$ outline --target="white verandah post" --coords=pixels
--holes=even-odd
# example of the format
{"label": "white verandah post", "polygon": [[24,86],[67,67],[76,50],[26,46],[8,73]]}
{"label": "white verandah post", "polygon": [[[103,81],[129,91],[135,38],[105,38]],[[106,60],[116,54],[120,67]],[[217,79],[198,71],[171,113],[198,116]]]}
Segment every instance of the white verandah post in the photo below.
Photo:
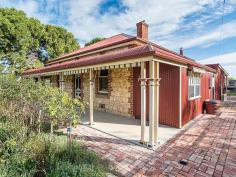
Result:
{"label": "white verandah post", "polygon": [[155,100],[154,91],[155,93],[154,85],[155,85],[154,81],[153,77],[154,79],[154,73],[155,75],[154,71],[155,69],[154,65],[154,61],[149,61],[149,146],[154,147],[154,123],[155,111],[154,106],[155,108],[155,102],[154,98]]}
{"label": "white verandah post", "polygon": [[159,132],[158,134],[159,120],[159,80],[160,82],[159,73],[159,62],[155,61],[149,61],[149,146],[154,147],[157,143],[158,145],[158,138]]}
{"label": "white verandah post", "polygon": [[90,109],[89,113],[90,121],[90,125],[93,125],[94,123],[94,118],[93,114],[94,116],[93,105],[93,96],[94,92],[93,94],[94,86],[94,82],[93,71],[91,68],[89,71],[90,80],[89,84],[90,82],[89,86],[90,84],[90,102],[89,100],[90,104],[89,102]]}
{"label": "white verandah post", "polygon": [[154,143],[157,144],[158,144],[159,134],[158,130],[159,124],[159,97],[160,99],[159,94],[159,62],[154,62]]}
{"label": "white verandah post", "polygon": [[64,92],[65,83],[63,82],[65,82],[64,79],[64,73],[63,72],[59,74],[59,85],[61,92]]}
{"label": "white verandah post", "polygon": [[146,64],[145,62],[141,62],[141,141],[140,141],[143,145],[146,141],[145,139],[146,129]]}

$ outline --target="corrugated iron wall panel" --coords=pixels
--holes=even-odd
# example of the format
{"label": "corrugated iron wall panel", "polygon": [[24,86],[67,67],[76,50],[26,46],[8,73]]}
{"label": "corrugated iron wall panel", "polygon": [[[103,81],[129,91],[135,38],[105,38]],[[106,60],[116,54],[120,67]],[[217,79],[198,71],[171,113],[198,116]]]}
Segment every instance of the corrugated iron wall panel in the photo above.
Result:
{"label": "corrugated iron wall panel", "polygon": [[160,63],[160,79],[161,77],[160,86],[160,119],[160,123],[166,125],[168,125],[174,127],[178,127],[179,125],[179,75],[179,69],[178,67],[166,64]]}

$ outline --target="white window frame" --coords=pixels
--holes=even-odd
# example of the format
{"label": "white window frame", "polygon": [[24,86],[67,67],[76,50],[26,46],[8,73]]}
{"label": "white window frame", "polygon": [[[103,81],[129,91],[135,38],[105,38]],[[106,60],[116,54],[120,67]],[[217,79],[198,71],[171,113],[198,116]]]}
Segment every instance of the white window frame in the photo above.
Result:
{"label": "white window frame", "polygon": [[[101,71],[99,71],[99,75],[98,75],[98,93],[101,93],[101,94],[108,94],[109,91],[108,91],[109,88],[107,88],[107,90],[105,91],[100,90],[100,78],[107,78],[107,82],[108,82],[108,73],[107,76],[101,76]],[[107,71],[108,72],[108,70]],[[109,87],[109,86],[108,87]]]}
{"label": "white window frame", "polygon": [[[199,73],[191,73],[188,77],[188,96],[189,100],[193,100],[201,97],[201,74]],[[194,87],[194,96],[190,96],[189,87],[192,86]],[[196,94],[196,89],[198,85],[199,87],[199,95]]]}

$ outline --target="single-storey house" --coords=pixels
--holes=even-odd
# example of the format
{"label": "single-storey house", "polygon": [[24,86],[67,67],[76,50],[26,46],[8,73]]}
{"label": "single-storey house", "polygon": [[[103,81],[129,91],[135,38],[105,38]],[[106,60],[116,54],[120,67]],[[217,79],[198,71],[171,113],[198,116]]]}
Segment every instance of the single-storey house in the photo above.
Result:
{"label": "single-storey house", "polygon": [[215,69],[217,74],[216,73],[215,86],[215,98],[218,100],[223,100],[223,95],[227,93],[226,92],[228,84],[228,74],[223,67],[219,64],[208,64],[207,66],[212,68]]}
{"label": "single-storey house", "polygon": [[73,97],[81,97],[81,99],[89,103],[90,124],[93,124],[93,119],[94,109],[97,110],[117,114],[133,119],[141,119],[141,142],[145,142],[145,129],[146,121],[149,120],[149,134],[148,141],[150,146],[154,146],[158,138],[158,125],[163,124],[174,127],[180,128],[191,120],[203,113],[204,105],[204,101],[208,99],[220,98],[219,92],[215,90],[215,83],[218,83],[217,71],[210,66],[203,65],[190,58],[183,55],[183,51],[176,53],[149,41],[148,40],[148,25],[144,20],[136,24],[137,28],[137,36],[132,36],[125,34],[118,34],[91,45],[48,61],[45,67],[37,69],[32,69],[24,72],[24,76],[37,78],[58,87],[67,92]]}

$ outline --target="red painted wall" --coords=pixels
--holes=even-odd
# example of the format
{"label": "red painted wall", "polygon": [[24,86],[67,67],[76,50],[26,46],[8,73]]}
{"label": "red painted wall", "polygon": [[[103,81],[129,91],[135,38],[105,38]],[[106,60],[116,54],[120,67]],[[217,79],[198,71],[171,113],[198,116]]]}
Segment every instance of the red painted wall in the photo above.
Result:
{"label": "red painted wall", "polygon": [[160,86],[160,115],[159,120],[161,124],[168,125],[174,127],[179,127],[179,67],[174,66],[166,64],[160,63],[160,79],[161,77]]}
{"label": "red painted wall", "polygon": [[[159,115],[160,123],[166,125],[168,125],[174,127],[178,127],[179,125],[179,69],[178,67],[160,63],[160,79],[161,77],[160,86],[160,100]],[[140,82],[138,82],[138,78],[140,77],[140,67],[136,67],[134,68],[133,69],[133,83],[134,83],[133,87],[134,97],[133,104],[134,114],[135,118],[140,119],[141,117],[141,93]],[[146,107],[147,105],[147,119],[148,121],[149,107],[149,94],[148,85],[147,88],[147,96],[146,98],[147,102]],[[147,63],[147,78],[149,74],[149,68]]]}
{"label": "red painted wall", "polygon": [[182,125],[184,125],[185,124],[199,115],[203,113],[204,105],[204,101],[212,98],[212,91],[210,87],[210,82],[209,80],[211,76],[210,75],[210,74],[205,73],[201,75],[201,97],[193,100],[189,100],[188,97],[188,81],[187,70],[186,68],[182,68]]}
{"label": "red painted wall", "polygon": [[209,65],[206,65],[216,70],[217,74],[217,76],[215,82],[215,97],[216,95],[215,99],[219,100],[223,99],[221,97],[221,91],[224,94],[226,91],[225,79],[226,73],[221,69],[219,64],[213,64]]}
{"label": "red painted wall", "polygon": [[[138,80],[141,76],[141,68],[139,67],[134,67],[133,70],[133,109],[134,117],[137,119],[141,119],[141,89],[140,84],[142,84]],[[146,90],[146,117],[148,121],[149,119],[149,89],[147,85]],[[146,62],[146,76],[148,79],[149,75],[149,62]]]}
{"label": "red painted wall", "polygon": [[[179,68],[174,66],[169,65],[160,63],[160,79],[161,77],[160,86],[160,105],[159,109],[160,113],[159,117],[160,119],[160,123],[174,127],[179,127]],[[182,126],[199,115],[203,113],[204,107],[204,101],[212,98],[212,90],[210,87],[210,81],[211,75],[207,73],[201,74],[201,97],[193,100],[188,100],[188,82],[187,69],[183,67],[181,71],[182,79]],[[134,98],[133,102],[134,110],[134,114],[135,118],[140,119],[141,115],[140,104],[141,99],[141,95],[140,82],[137,81],[140,76],[140,67],[136,67],[138,68],[133,68],[134,86],[133,84]],[[148,112],[149,108],[148,101],[148,94],[147,97],[147,120],[148,118]],[[148,92],[148,86],[147,88],[147,94]]]}

